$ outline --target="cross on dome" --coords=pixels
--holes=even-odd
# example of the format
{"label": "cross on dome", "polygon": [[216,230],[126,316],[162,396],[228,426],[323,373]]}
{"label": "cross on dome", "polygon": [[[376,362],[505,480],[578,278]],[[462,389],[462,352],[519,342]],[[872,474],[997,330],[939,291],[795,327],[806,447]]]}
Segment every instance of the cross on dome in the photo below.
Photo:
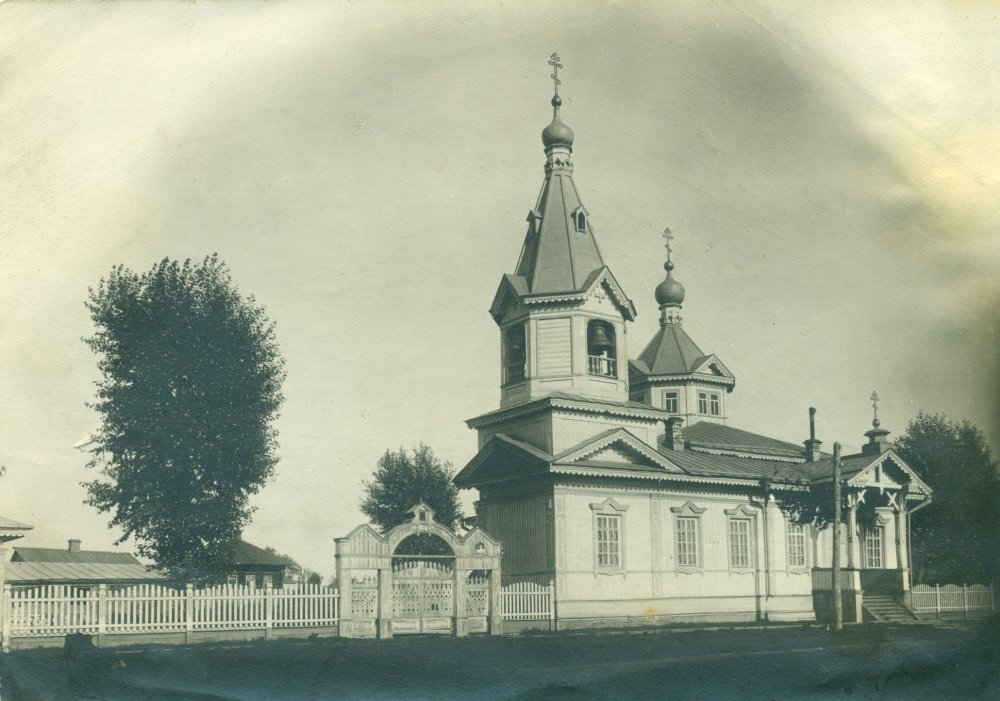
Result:
{"label": "cross on dome", "polygon": [[553,72],[550,77],[554,80],[555,95],[558,96],[558,87],[561,83],[558,77],[558,70],[563,67],[561,63],[559,63],[560,59],[557,53],[553,53],[548,62],[549,65],[553,66]]}
{"label": "cross on dome", "polygon": [[878,407],[879,397],[877,391],[873,391],[870,399],[871,399],[874,412],[873,425],[876,428],[878,428],[880,424],[878,417]]}

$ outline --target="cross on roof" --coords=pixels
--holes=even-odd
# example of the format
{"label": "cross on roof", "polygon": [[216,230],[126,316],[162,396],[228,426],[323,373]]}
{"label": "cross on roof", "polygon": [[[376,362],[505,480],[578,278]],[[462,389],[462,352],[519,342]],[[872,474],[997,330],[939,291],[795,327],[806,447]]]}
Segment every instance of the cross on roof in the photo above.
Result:
{"label": "cross on roof", "polygon": [[870,398],[871,399],[874,412],[873,426],[878,427],[880,423],[877,416],[878,408],[879,397],[877,391],[873,391],[873,392]]}
{"label": "cross on roof", "polygon": [[672,230],[668,227],[666,227],[662,235],[666,241],[665,246],[667,253],[667,260],[670,261],[672,252],[671,242],[674,237]]}
{"label": "cross on roof", "polygon": [[561,83],[558,77],[558,70],[563,67],[561,63],[559,63],[560,59],[557,53],[553,53],[548,62],[549,65],[553,66],[553,72],[550,77],[554,80],[555,90],[555,94],[558,95],[558,87]]}

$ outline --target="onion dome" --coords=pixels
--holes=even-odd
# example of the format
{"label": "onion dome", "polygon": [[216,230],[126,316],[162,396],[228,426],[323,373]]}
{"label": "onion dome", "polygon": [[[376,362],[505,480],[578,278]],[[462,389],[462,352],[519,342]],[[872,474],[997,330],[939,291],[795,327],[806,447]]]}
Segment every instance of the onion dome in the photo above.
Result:
{"label": "onion dome", "polygon": [[667,261],[664,266],[667,272],[667,276],[655,289],[655,299],[660,306],[679,306],[683,303],[685,296],[685,291],[683,286],[676,280],[671,275],[674,265],[671,261]]}
{"label": "onion dome", "polygon": [[546,149],[558,145],[572,147],[574,136],[572,129],[562,122],[559,116],[559,108],[561,104],[561,98],[557,95],[552,98],[552,104],[554,108],[554,112],[552,122],[542,131],[542,140]]}

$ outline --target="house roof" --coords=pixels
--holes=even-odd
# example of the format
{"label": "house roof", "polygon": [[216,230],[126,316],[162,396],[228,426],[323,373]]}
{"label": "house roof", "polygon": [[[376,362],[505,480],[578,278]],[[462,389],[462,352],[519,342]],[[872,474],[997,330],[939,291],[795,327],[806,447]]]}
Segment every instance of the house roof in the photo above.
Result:
{"label": "house roof", "polygon": [[160,574],[149,571],[137,561],[133,564],[81,562],[32,562],[12,561],[6,565],[4,579],[9,584],[56,584],[65,583],[86,584],[115,583],[121,584],[165,581]]}
{"label": "house roof", "polygon": [[297,566],[296,562],[289,558],[251,544],[241,539],[236,546],[236,566]]}
{"label": "house roof", "polygon": [[47,563],[56,563],[137,565],[141,566],[138,560],[132,555],[127,553],[104,551],[72,551],[62,548],[15,547],[10,562]]}

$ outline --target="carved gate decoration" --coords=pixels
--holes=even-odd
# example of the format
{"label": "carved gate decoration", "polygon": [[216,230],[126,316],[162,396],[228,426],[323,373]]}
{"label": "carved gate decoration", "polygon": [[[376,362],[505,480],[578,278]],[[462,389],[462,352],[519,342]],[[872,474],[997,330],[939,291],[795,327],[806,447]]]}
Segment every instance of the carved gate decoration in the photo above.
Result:
{"label": "carved gate decoration", "polygon": [[502,618],[500,613],[501,545],[477,527],[461,537],[433,520],[434,511],[422,501],[409,510],[412,519],[382,535],[368,525],[359,526],[347,536],[336,540],[337,579],[341,595],[340,635],[347,637],[373,637],[386,638],[409,633],[466,635],[470,633],[500,633]]}

